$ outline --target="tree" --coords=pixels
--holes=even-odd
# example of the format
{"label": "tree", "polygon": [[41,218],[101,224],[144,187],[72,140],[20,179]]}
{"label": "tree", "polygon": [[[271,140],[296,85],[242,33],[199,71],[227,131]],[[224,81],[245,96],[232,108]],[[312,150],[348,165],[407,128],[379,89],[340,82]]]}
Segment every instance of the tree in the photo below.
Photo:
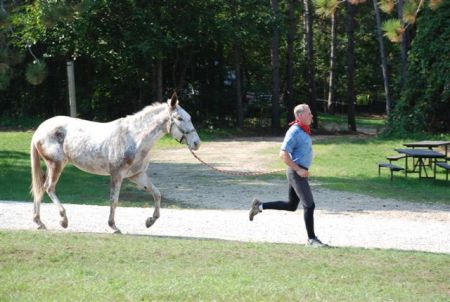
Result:
{"label": "tree", "polygon": [[354,22],[355,8],[353,4],[347,1],[346,5],[347,17],[346,27],[347,35],[347,102],[348,124],[348,129],[351,131],[356,131],[355,108],[356,99],[354,87],[355,58],[354,55],[354,43],[355,45],[354,36]]}
{"label": "tree", "polygon": [[[236,124],[238,128],[242,128],[244,123],[244,117],[242,99],[242,89],[241,66],[241,37],[238,36],[234,38],[233,45],[234,66],[235,76],[236,108],[237,109]],[[232,6],[232,12],[233,12],[232,16],[234,16],[232,25],[234,32],[238,33],[240,26],[240,21],[238,17],[239,5],[236,1],[233,1]]]}
{"label": "tree", "polygon": [[280,20],[279,5],[278,0],[271,0],[271,5],[273,17],[272,32],[271,56],[272,74],[272,114],[271,125],[273,129],[280,129],[280,66],[279,58],[280,36],[279,22]]}
{"label": "tree", "polygon": [[450,53],[449,49],[450,41],[450,2],[444,1],[434,10],[424,7],[423,14],[417,18],[417,32],[409,54],[408,74],[409,75],[400,99],[393,111],[388,126],[388,132],[398,134],[403,136],[412,133],[448,133],[450,129]]}
{"label": "tree", "polygon": [[325,17],[330,17],[331,21],[330,47],[330,57],[328,89],[328,95],[327,104],[326,108],[328,112],[333,113],[335,105],[335,93],[336,53],[337,36],[336,29],[336,23],[337,9],[339,4],[339,0],[316,0],[315,3],[317,13]]}
{"label": "tree", "polygon": [[380,0],[380,7],[384,12],[389,13],[393,12],[397,4],[397,18],[388,20],[383,23],[383,30],[385,31],[385,35],[393,42],[400,43],[401,54],[400,59],[400,86],[403,88],[407,80],[408,70],[408,52],[410,47],[411,33],[411,29],[416,22],[418,13],[422,10],[426,2],[428,2],[429,7],[433,9],[439,6],[442,0],[398,0],[397,3],[393,0]]}
{"label": "tree", "polygon": [[317,129],[318,127],[318,115],[316,103],[315,71],[314,57],[313,34],[313,13],[312,9],[311,0],[303,0],[304,6],[305,30],[306,43],[307,63],[307,71],[308,93],[308,103],[314,116],[312,126],[312,128]]}
{"label": "tree", "polygon": [[287,118],[289,122],[295,119],[293,111],[294,107],[294,62],[294,48],[295,36],[296,34],[295,29],[297,24],[295,14],[295,9],[294,0],[287,0],[287,19],[288,23],[287,32],[286,70],[286,82],[285,99]]}
{"label": "tree", "polygon": [[381,25],[381,20],[380,11],[376,0],[372,0],[374,8],[375,14],[376,23],[377,37],[379,43],[380,53],[380,58],[382,70],[383,78],[383,82],[385,95],[386,105],[386,114],[389,115],[391,111],[391,107],[392,107],[389,89],[389,79],[387,67],[387,61],[385,53],[385,49],[383,39]]}

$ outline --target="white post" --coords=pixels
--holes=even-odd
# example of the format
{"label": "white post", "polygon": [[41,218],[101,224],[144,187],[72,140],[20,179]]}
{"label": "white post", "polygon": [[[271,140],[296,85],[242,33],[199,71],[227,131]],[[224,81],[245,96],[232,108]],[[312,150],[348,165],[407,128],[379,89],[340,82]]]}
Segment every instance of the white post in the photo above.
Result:
{"label": "white post", "polygon": [[70,115],[71,117],[75,117],[77,116],[76,103],[75,84],[74,73],[74,62],[72,61],[68,61],[67,64],[67,71],[68,83],[69,97]]}

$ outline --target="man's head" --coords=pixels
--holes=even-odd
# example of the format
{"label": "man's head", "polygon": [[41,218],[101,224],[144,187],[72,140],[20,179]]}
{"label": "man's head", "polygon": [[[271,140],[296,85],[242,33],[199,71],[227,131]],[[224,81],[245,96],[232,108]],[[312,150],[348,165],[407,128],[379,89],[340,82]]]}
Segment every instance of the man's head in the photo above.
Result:
{"label": "man's head", "polygon": [[312,122],[312,120],[313,116],[309,107],[307,104],[299,104],[301,105],[297,105],[294,109],[294,114],[295,118],[303,124],[309,126]]}

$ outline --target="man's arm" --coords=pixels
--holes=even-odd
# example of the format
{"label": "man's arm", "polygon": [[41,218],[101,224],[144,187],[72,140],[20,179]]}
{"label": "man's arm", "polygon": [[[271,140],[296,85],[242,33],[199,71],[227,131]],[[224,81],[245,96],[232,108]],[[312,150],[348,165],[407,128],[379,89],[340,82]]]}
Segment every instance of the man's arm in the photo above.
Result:
{"label": "man's arm", "polygon": [[309,174],[308,170],[306,170],[298,166],[291,158],[288,152],[283,150],[281,150],[280,153],[280,157],[286,165],[287,165],[292,169],[301,177],[308,177],[309,175]]}

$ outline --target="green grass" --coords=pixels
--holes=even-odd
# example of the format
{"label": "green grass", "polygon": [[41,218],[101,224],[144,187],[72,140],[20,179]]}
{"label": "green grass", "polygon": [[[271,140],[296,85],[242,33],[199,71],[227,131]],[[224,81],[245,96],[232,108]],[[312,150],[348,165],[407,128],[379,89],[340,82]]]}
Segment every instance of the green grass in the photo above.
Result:
{"label": "green grass", "polygon": [[[450,204],[450,187],[449,182],[445,182],[443,169],[439,171],[437,181],[425,179],[419,179],[416,173],[405,178],[402,172],[395,174],[393,182],[389,181],[388,171],[382,171],[382,176],[378,178],[378,170],[377,163],[385,160],[385,156],[396,154],[394,148],[402,147],[403,143],[410,140],[374,138],[351,138],[347,136],[337,136],[333,138],[323,139],[314,143],[314,149],[315,157],[311,172],[313,180],[319,181],[323,187],[352,192],[363,193],[384,198],[388,197],[412,201],[421,201]],[[0,183],[5,185],[0,186],[0,200],[30,200],[29,189],[30,179],[29,148],[32,132],[0,132]],[[73,203],[98,204],[109,204],[109,178],[104,176],[98,176],[85,173],[69,165],[62,174],[58,187],[58,192],[62,200]],[[125,181],[121,196],[121,205],[142,206],[143,200],[147,200],[148,196],[139,199],[139,191],[135,190],[133,185]],[[271,148],[264,151],[268,158],[267,165],[272,168],[284,168],[278,157],[278,148]],[[154,148],[181,148],[185,147],[168,137],[163,137]],[[231,136],[225,132],[221,132],[219,136],[214,136],[214,131],[199,134],[205,142]],[[284,177],[283,172],[276,175],[263,177],[268,180],[272,177]],[[450,135],[435,138],[441,140],[450,140]],[[169,201],[164,201],[165,206],[173,206]]]}
{"label": "green grass", "polygon": [[[312,179],[318,181],[322,187],[344,191],[366,194],[382,198],[393,198],[401,200],[450,204],[450,183],[445,181],[445,176],[443,170],[437,172],[437,180],[427,179],[419,179],[417,174],[409,174],[406,179],[403,172],[395,172],[393,181],[389,180],[389,172],[382,168],[381,177],[378,176],[378,162],[386,162],[386,156],[399,154],[393,149],[403,147],[403,143],[412,141],[410,140],[374,138],[353,138],[346,136],[337,136],[332,138],[322,139],[313,144],[314,156],[313,164],[310,171]],[[273,148],[265,151],[267,155],[277,153],[278,149]],[[404,160],[399,160],[396,165],[404,166]],[[441,140],[450,140],[450,136],[437,138]],[[276,167],[282,167],[282,163],[277,163]]]}
{"label": "green grass", "polygon": [[[357,127],[372,128],[381,128],[385,126],[385,121],[383,118],[376,116],[357,116],[356,121]],[[319,124],[321,125],[329,123],[335,123],[343,125],[347,125],[347,115],[337,114],[333,115],[325,113],[321,113],[319,117]]]}
{"label": "green grass", "polygon": [[244,243],[224,241],[142,236],[126,236],[17,231],[0,231],[0,301],[214,301],[399,301],[448,301],[450,297],[450,270],[450,258],[445,254],[438,254],[389,250],[371,250],[350,248],[311,249],[300,245],[257,243]]}
{"label": "green grass", "polygon": [[[29,147],[33,131],[0,131],[0,184],[8,184],[0,186],[0,200],[30,200],[29,188],[31,181],[29,153]],[[110,178],[105,176],[92,175],[81,171],[70,164],[65,169],[58,183],[58,195],[67,202],[89,204],[109,204],[109,190]],[[143,206],[143,201],[149,199],[148,194],[141,193],[134,188],[136,187],[128,182],[124,182],[121,195],[121,205],[126,206]],[[208,141],[231,137],[230,131],[218,130],[211,130],[199,131],[203,142]],[[165,136],[156,143],[155,148],[185,148],[171,137]],[[170,201],[163,199],[165,206],[171,206],[175,205]],[[48,196],[45,196],[45,201],[50,202]],[[44,167],[44,163],[40,164]]]}

